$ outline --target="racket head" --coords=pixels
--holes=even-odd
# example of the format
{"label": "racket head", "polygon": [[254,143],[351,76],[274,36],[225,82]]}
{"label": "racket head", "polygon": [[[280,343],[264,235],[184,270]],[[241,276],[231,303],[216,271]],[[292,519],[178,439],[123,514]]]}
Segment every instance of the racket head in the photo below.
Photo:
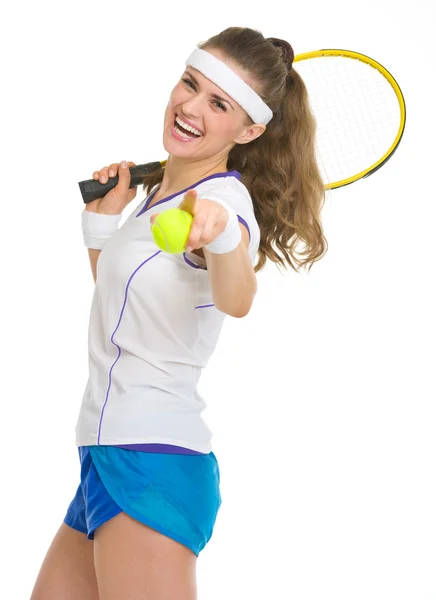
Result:
{"label": "racket head", "polygon": [[355,51],[336,49],[325,49],[296,55],[293,67],[302,78],[308,90],[309,100],[317,125],[315,145],[318,164],[326,189],[333,189],[345,186],[373,174],[391,158],[402,138],[406,121],[406,108],[403,94],[396,80],[386,68],[371,57]]}

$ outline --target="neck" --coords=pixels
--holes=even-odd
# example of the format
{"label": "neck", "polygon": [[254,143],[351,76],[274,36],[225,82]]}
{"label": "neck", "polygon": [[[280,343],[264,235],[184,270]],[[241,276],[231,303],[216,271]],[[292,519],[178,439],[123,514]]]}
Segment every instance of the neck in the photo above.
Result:
{"label": "neck", "polygon": [[160,194],[170,191],[175,191],[185,189],[193,185],[197,182],[211,175],[227,171],[227,155],[224,161],[220,156],[218,160],[215,157],[214,161],[208,160],[204,160],[194,161],[169,155],[164,170],[164,174],[162,182],[160,186]]}

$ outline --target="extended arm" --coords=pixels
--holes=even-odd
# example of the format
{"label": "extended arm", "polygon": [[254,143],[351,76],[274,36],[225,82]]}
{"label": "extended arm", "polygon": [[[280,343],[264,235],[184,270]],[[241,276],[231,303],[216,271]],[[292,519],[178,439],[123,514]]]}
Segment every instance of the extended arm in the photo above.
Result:
{"label": "extended arm", "polygon": [[214,303],[217,309],[231,316],[238,318],[246,316],[250,309],[257,290],[257,281],[253,266],[248,251],[249,235],[245,226],[239,222],[242,235],[241,243],[232,251],[224,254],[213,254],[203,247],[204,254],[208,269],[208,273],[212,288]]}

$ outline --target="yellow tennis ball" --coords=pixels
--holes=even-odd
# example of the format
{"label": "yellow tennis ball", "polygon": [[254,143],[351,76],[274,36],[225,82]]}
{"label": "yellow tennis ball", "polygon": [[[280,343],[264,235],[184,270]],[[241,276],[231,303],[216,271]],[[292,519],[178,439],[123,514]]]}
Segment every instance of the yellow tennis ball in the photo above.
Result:
{"label": "yellow tennis ball", "polygon": [[152,226],[152,234],[154,241],[159,248],[164,251],[173,254],[179,254],[184,252],[189,235],[193,219],[192,215],[186,211],[178,208],[172,208],[164,211],[157,216]]}

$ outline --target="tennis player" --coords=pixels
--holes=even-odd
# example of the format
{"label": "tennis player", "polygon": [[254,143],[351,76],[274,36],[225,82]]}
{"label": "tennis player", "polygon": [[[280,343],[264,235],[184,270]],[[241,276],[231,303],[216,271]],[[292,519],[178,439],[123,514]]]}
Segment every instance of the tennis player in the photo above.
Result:
{"label": "tennis player", "polygon": [[[122,211],[136,195],[136,187],[129,190],[131,163],[114,163],[93,173],[101,183],[118,174],[119,182],[107,195],[86,205],[82,218],[84,240],[89,253],[95,285],[89,324],[89,375],[75,432],[80,461],[80,484],[44,560],[30,600],[196,600],[196,559],[211,538],[221,501],[219,465],[211,447],[212,434],[201,414],[206,405],[197,390],[200,374],[214,351],[226,314],[239,319],[249,313],[257,290],[256,275],[268,259],[283,266],[311,266],[327,249],[319,218],[324,199],[324,187],[315,158],[315,123],[303,81],[292,68],[294,53],[289,43],[248,28],[231,27],[198,46],[185,61],[186,69],[171,93],[164,117],[163,143],[168,155],[166,167],[144,177],[143,188],[148,195],[119,227]],[[158,213],[173,207],[185,208],[195,217],[183,254],[162,253],[153,242],[150,226]],[[299,238],[306,244],[305,259],[299,262],[294,248]]]}

